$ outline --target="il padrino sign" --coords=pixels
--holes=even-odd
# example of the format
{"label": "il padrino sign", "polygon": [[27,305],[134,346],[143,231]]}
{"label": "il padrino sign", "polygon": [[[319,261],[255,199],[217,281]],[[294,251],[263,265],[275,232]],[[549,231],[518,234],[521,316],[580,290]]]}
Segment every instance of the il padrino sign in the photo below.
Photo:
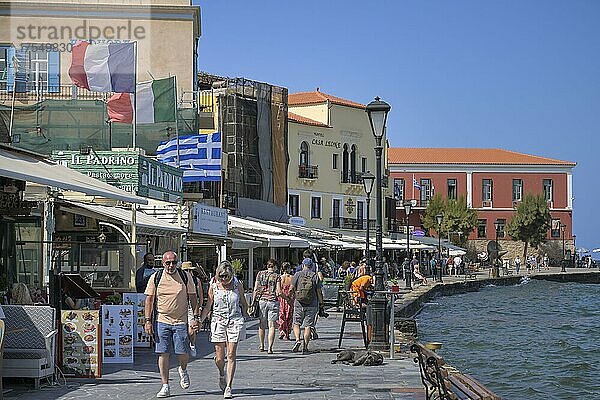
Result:
{"label": "il padrino sign", "polygon": [[77,151],[53,151],[52,158],[61,164],[70,168],[86,174],[91,177],[104,181],[126,191],[145,197],[171,202],[176,202],[182,197],[183,189],[183,172],[177,168],[172,167],[145,156],[140,155],[131,151],[92,151],[86,155],[82,155]]}

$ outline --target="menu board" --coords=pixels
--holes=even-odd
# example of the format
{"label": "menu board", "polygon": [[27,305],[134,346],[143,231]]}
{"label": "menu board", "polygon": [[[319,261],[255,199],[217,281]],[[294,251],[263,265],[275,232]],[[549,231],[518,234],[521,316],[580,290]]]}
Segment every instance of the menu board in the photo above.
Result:
{"label": "menu board", "polygon": [[61,343],[63,372],[65,376],[99,378],[101,374],[100,336],[99,314],[99,310],[72,310],[72,311],[61,311]]}
{"label": "menu board", "polygon": [[142,293],[123,293],[123,304],[133,306],[134,324],[134,329],[133,333],[134,341],[134,347],[150,347],[151,339],[144,329],[145,317],[144,312],[146,295]]}
{"label": "menu board", "polygon": [[133,363],[133,306],[127,305],[102,305],[102,333],[103,363]]}

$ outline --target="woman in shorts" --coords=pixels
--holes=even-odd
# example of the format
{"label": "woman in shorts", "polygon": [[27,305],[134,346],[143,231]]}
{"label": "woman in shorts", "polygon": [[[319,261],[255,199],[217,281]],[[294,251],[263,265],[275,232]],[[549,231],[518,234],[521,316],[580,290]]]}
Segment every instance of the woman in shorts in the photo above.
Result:
{"label": "woman in shorts", "polygon": [[[219,385],[224,394],[225,399],[232,398],[231,388],[236,366],[236,353],[238,340],[245,338],[244,314],[247,316],[248,306],[244,294],[243,284],[236,278],[231,264],[227,261],[222,261],[217,268],[215,276],[211,282],[208,292],[208,298],[206,306],[202,311],[200,319],[200,325],[212,310],[211,329],[211,340],[214,344],[216,356],[214,360],[219,372]],[[225,376],[225,354],[227,354],[227,373]]]}

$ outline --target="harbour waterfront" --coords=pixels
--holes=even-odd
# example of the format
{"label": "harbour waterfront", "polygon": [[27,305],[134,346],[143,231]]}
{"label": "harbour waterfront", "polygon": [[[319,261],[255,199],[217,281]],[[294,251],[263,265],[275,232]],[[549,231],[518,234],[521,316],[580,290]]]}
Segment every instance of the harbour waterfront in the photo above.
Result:
{"label": "harbour waterfront", "polygon": [[600,294],[600,285],[576,283],[558,283],[524,278],[519,284],[511,286],[486,286],[478,292],[438,298],[425,304],[421,312],[417,317],[419,340],[444,342],[443,348],[438,351],[448,362],[463,372],[472,375],[502,397],[508,399],[600,399],[600,384],[597,378],[600,371],[600,346],[597,341],[597,330],[600,325],[600,314],[596,302]]}

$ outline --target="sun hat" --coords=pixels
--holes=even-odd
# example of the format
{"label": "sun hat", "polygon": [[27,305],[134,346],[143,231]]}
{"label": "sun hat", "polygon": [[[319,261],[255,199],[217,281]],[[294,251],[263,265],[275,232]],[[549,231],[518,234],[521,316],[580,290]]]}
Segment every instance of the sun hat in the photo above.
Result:
{"label": "sun hat", "polygon": [[191,261],[186,261],[181,264],[181,269],[184,270],[192,270],[196,269],[193,265]]}

